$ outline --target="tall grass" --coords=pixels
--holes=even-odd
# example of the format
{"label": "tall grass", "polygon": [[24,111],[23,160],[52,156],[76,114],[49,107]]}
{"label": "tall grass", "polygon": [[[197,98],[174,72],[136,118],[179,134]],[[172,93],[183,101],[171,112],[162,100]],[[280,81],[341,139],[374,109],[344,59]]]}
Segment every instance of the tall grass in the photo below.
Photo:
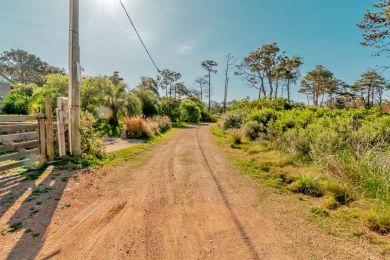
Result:
{"label": "tall grass", "polygon": [[347,205],[355,199],[357,194],[380,202],[386,210],[379,214],[379,210],[373,210],[378,214],[368,213],[366,218],[373,230],[389,231],[390,215],[390,184],[390,115],[379,108],[368,109],[333,109],[298,106],[283,106],[279,99],[274,105],[272,101],[262,102],[251,102],[235,103],[232,110],[223,118],[220,124],[225,131],[232,128],[242,128],[248,140],[261,139],[290,154],[304,162],[313,164],[329,173],[332,179],[336,180],[337,184],[331,182],[322,187],[316,179],[302,176],[289,185],[289,189],[293,191],[316,196],[326,193],[324,204],[328,208],[334,209],[341,205]]}

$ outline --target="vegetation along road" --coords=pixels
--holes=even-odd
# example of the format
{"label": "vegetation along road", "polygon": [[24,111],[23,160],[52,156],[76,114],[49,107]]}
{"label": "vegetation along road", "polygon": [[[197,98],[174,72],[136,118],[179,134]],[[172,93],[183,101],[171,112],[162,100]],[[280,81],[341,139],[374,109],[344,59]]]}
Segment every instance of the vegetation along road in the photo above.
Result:
{"label": "vegetation along road", "polygon": [[363,241],[351,241],[326,235],[313,224],[297,216],[296,204],[300,202],[296,197],[287,196],[262,190],[255,182],[235,169],[215,143],[209,125],[200,125],[176,130],[169,140],[160,143],[141,155],[141,160],[133,160],[116,167],[104,167],[88,174],[79,174],[69,181],[59,203],[50,219],[41,219],[37,222],[49,222],[45,235],[38,244],[29,234],[27,239],[19,238],[16,245],[11,245],[14,241],[1,239],[5,246],[0,249],[0,258],[8,256],[8,259],[27,259],[35,257],[41,259],[131,259],[224,259],[330,259],[382,259],[383,255],[373,247],[368,245]]}

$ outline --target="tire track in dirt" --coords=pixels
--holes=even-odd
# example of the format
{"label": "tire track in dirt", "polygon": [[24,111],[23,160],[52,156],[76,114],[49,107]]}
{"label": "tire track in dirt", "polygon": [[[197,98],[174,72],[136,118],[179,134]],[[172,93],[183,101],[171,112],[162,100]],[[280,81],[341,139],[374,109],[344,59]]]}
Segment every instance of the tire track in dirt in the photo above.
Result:
{"label": "tire track in dirt", "polygon": [[235,225],[237,230],[239,233],[242,240],[247,247],[253,259],[260,259],[259,255],[250,237],[234,211],[224,190],[220,182],[216,176],[211,166],[203,148],[200,142],[199,133],[199,127],[197,127],[196,132],[196,138],[199,149],[206,164],[208,171],[214,182],[217,188],[225,206],[228,210],[231,218]]}
{"label": "tire track in dirt", "polygon": [[[345,256],[350,259],[370,258],[359,256],[360,249],[345,246],[347,241],[334,242],[334,238],[324,238],[304,220],[298,222],[293,214],[286,212],[286,205],[291,202],[291,197],[285,201],[278,196],[263,190],[247,176],[241,174],[214,145],[209,126],[202,125],[178,130],[174,138],[155,147],[146,153],[144,158],[138,162],[132,161],[120,166],[103,169],[85,176],[77,190],[70,182],[69,192],[63,194],[62,200],[73,205],[67,210],[57,210],[54,218],[59,221],[47,229],[43,242],[43,246],[37,259],[187,259],[287,259],[341,259]],[[84,188],[93,182],[93,189]],[[105,178],[96,178],[104,173]],[[347,251],[352,248],[353,253]]]}

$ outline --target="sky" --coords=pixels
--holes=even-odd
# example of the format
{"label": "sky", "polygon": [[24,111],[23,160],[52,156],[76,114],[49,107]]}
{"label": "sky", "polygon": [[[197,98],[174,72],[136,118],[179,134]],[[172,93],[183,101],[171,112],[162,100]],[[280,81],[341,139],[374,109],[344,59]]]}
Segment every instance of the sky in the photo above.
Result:
{"label": "sky", "polygon": [[[389,58],[372,56],[373,49],[360,46],[361,34],[356,25],[362,18],[365,10],[371,7],[375,0],[207,0],[123,0],[139,31],[160,69],[168,68],[183,73],[183,80],[188,87],[195,87],[194,79],[207,73],[200,66],[201,60],[214,59],[219,63],[218,73],[212,76],[214,95],[213,100],[223,100],[225,54],[230,53],[235,56],[238,63],[252,51],[266,43],[277,42],[280,48],[289,55],[298,55],[303,57],[302,74],[320,64],[333,71],[336,77],[349,83],[356,81],[360,74],[371,68],[389,64]],[[87,76],[102,75],[110,75],[118,70],[129,87],[135,87],[143,76],[155,77],[157,73],[138,40],[117,0],[80,0],[80,29],[81,63]],[[0,0],[0,52],[14,48],[24,49],[38,56],[52,65],[67,68],[69,4],[67,0]],[[257,98],[257,90],[252,88],[237,76],[231,75],[228,100],[248,97]],[[297,101],[305,101],[305,97],[297,93],[298,85],[293,90],[293,99]],[[390,80],[390,69],[383,74]]]}

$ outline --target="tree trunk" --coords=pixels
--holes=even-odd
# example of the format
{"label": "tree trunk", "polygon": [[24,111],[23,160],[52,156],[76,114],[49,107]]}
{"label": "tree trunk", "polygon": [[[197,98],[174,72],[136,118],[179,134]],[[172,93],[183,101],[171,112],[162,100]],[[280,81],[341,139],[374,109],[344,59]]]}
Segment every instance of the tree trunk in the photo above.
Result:
{"label": "tree trunk", "polygon": [[200,83],[200,100],[203,106],[203,87]]}
{"label": "tree trunk", "polygon": [[371,87],[369,84],[367,92],[367,107],[370,107],[370,99]]}
{"label": "tree trunk", "polygon": [[288,103],[292,102],[291,101],[290,96],[290,79],[288,79],[287,82],[287,87],[286,85],[287,89]]}
{"label": "tree trunk", "polygon": [[270,90],[269,97],[271,101],[273,97],[273,83],[271,78],[269,75],[268,80]]}
{"label": "tree trunk", "polygon": [[228,80],[229,64],[229,58],[227,61],[227,64],[225,76],[225,83],[224,96],[223,111],[225,114],[226,110],[227,94],[228,88],[228,84],[229,78]]}
{"label": "tree trunk", "polygon": [[208,100],[208,111],[211,112],[211,72],[209,69],[209,74],[208,81],[209,79],[208,93],[209,91]]}
{"label": "tree trunk", "polygon": [[278,79],[275,84],[275,97],[274,95],[275,99],[279,96],[278,95],[279,83]]}
{"label": "tree trunk", "polygon": [[261,79],[261,89],[263,93],[264,98],[266,98],[267,95],[264,84],[264,79]]}

